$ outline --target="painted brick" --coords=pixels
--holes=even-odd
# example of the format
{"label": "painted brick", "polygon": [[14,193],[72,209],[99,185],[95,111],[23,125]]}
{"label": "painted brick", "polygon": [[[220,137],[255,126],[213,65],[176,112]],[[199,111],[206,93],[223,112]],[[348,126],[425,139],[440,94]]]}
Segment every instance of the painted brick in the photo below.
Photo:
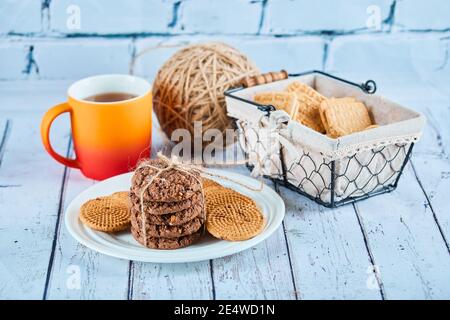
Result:
{"label": "painted brick", "polygon": [[323,39],[316,37],[305,37],[295,38],[265,38],[243,39],[230,43],[235,46],[250,57],[255,63],[261,71],[265,72],[272,71],[277,71],[284,69],[289,72],[294,73],[312,69],[322,69],[323,50],[325,43]]}
{"label": "painted brick", "polygon": [[20,33],[37,32],[41,31],[41,0],[24,0],[20,1],[14,0],[4,0],[0,2],[0,34],[13,33]]}
{"label": "painted brick", "polygon": [[178,50],[183,46],[190,43],[190,41],[186,39],[176,39],[164,41],[164,38],[150,38],[152,39],[138,40],[136,43],[136,52],[139,56],[135,59],[134,74],[145,77],[153,81],[159,69],[164,63],[168,59]]}
{"label": "painted brick", "polygon": [[35,51],[35,58],[39,67],[41,77],[53,79],[75,79],[98,74],[107,73],[128,73],[128,67],[131,54],[130,40],[89,40],[71,39],[69,40],[43,41],[34,43]]}
{"label": "painted brick", "polygon": [[180,28],[186,32],[191,33],[195,33],[212,34],[216,33],[223,34],[253,34],[257,32],[259,28],[260,20],[262,9],[262,5],[261,1],[241,0],[229,0],[225,1],[209,0],[186,0],[181,3],[181,9]]}
{"label": "painted brick", "polygon": [[330,31],[350,31],[362,29],[366,29],[368,20],[371,16],[371,6],[376,5],[379,9],[379,14],[381,22],[386,19],[389,15],[392,0],[317,0],[313,1],[309,0],[277,0],[273,1],[268,1],[266,11],[263,31],[267,33],[282,34],[295,34],[299,32]]}
{"label": "painted brick", "polygon": [[25,69],[27,60],[26,56],[29,50],[29,45],[21,42],[3,42],[0,46],[0,80],[4,80],[22,78],[26,76],[21,72]]}
{"label": "painted brick", "polygon": [[148,78],[153,80],[162,64],[179,49],[188,44],[193,43],[213,41],[222,41],[236,48],[248,56],[258,67],[263,72],[285,69],[291,72],[298,72],[311,69],[321,69],[324,45],[324,41],[317,37],[287,38],[282,38],[276,39],[272,38],[246,37],[241,38],[231,37],[180,37],[180,38],[164,42],[160,39],[141,40],[136,43],[136,53],[146,50],[145,54],[141,55],[136,61],[135,70],[135,74]]}
{"label": "painted brick", "polygon": [[392,76],[425,75],[438,69],[446,62],[446,43],[440,40],[438,36],[432,35],[422,35],[410,36],[394,35],[392,36],[375,36],[371,37],[363,36],[344,37],[333,40],[330,46],[329,55],[329,62],[326,69],[333,72],[354,72],[366,74],[369,77],[373,75],[380,77]]}
{"label": "painted brick", "polygon": [[[51,2],[50,10],[51,14],[51,26],[52,30],[66,34],[76,33],[93,34],[117,34],[140,33],[166,33],[172,20],[173,6],[173,0],[129,0],[125,1],[113,0],[100,0],[96,1],[82,0],[59,0]],[[77,17],[79,11],[79,27],[72,19]]]}
{"label": "painted brick", "polygon": [[450,29],[450,2],[443,0],[429,0],[425,1],[421,0],[401,0],[397,2],[396,7],[395,24],[402,28],[418,30],[423,29]]}

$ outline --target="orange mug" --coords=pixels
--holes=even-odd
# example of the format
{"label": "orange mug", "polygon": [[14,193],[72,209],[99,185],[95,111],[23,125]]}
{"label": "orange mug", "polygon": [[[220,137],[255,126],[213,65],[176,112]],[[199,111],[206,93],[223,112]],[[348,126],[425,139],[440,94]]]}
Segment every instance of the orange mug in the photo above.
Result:
{"label": "orange mug", "polygon": [[[101,180],[119,174],[127,172],[133,168],[139,159],[150,156],[152,121],[152,104],[151,85],[144,79],[128,75],[100,75],[83,79],[72,84],[68,90],[68,101],[55,106],[46,112],[41,122],[41,137],[46,150],[57,161],[69,167],[80,169],[85,176],[97,180]],[[70,159],[56,153],[50,143],[49,135],[51,124],[56,117],[65,112],[70,112],[72,135],[76,159]],[[125,94],[129,99],[107,102],[97,102],[94,97],[108,96]]]}

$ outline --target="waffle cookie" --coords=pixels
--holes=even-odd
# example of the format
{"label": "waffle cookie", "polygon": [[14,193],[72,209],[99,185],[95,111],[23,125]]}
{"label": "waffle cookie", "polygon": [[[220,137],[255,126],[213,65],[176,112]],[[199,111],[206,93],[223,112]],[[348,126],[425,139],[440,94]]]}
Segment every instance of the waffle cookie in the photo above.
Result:
{"label": "waffle cookie", "polygon": [[263,92],[257,93],[254,97],[254,101],[261,104],[266,105],[273,105],[276,109],[285,111],[293,118],[297,112],[298,105],[295,93],[287,92]]}
{"label": "waffle cookie", "polygon": [[206,178],[202,178],[203,188],[206,189],[213,187],[221,187],[221,185],[213,180],[211,179]]}
{"label": "waffle cookie", "polygon": [[130,204],[130,193],[127,191],[118,191],[120,192],[115,192],[109,196],[122,201],[129,206]]}
{"label": "waffle cookie", "polygon": [[122,200],[109,196],[105,197],[100,197],[88,201],[81,206],[79,218],[84,224],[95,230],[107,232],[118,232],[129,228],[130,224],[130,211],[127,205]]}
{"label": "waffle cookie", "polygon": [[265,224],[264,217],[259,209],[256,205],[253,200],[231,189],[220,186],[213,186],[205,190],[207,218],[206,223],[206,227],[209,233],[215,237],[220,239],[232,241],[238,241],[250,239],[261,232]]}
{"label": "waffle cookie", "polygon": [[205,190],[206,204],[206,210],[207,216],[216,206],[234,202],[244,203],[249,205],[254,204],[253,200],[231,189],[220,186],[221,187],[212,187]]}
{"label": "waffle cookie", "polygon": [[265,224],[264,217],[256,205],[247,203],[242,201],[237,201],[229,203],[214,206],[208,213],[206,226],[209,233],[217,238],[232,241],[240,241],[252,238],[261,232]]}
{"label": "waffle cookie", "polygon": [[364,130],[373,124],[372,123],[368,110],[364,104],[356,100],[351,100],[351,98],[332,98],[322,101],[320,108],[320,115],[328,136],[333,138],[337,138],[356,132]]}

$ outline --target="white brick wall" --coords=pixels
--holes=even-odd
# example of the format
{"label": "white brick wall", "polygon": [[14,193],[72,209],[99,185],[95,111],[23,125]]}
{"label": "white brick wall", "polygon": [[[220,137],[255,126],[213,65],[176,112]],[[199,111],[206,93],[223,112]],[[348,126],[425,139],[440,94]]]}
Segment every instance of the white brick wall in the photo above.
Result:
{"label": "white brick wall", "polygon": [[[97,34],[117,34],[140,33],[164,33],[168,31],[168,26],[172,20],[172,15],[173,1],[165,0],[148,0],[146,1],[138,0],[116,1],[106,0],[60,0],[56,1],[52,1],[50,6],[51,24],[51,30],[66,34],[74,33]],[[77,6],[79,10],[80,29],[73,28],[74,24],[69,23],[76,13],[70,9],[78,9],[70,6]]]}
{"label": "white brick wall", "polygon": [[0,3],[0,34],[15,33],[37,32],[41,31],[41,0],[23,0],[19,1],[15,0],[2,0]]}
{"label": "white brick wall", "polygon": [[[449,58],[450,24],[450,1],[446,0],[197,0],[14,0],[0,0],[0,80],[19,79],[33,77],[55,79],[74,79],[97,73],[128,72],[128,65],[134,51],[138,52],[148,47],[157,47],[138,60],[136,67],[136,73],[153,78],[162,63],[178,48],[161,48],[161,44],[184,44],[202,41],[220,40],[231,44],[250,56],[263,71],[276,70],[283,68],[293,72],[311,69],[324,69],[335,72],[356,72],[366,74],[406,74],[430,72],[444,72]],[[79,11],[80,29],[73,29],[74,25],[70,23],[76,14],[74,8]],[[368,28],[367,22],[374,22],[378,14],[381,25],[380,29]],[[35,63],[28,74],[26,66]],[[30,53],[30,46],[35,49]]]}
{"label": "white brick wall", "polygon": [[399,26],[405,29],[423,30],[434,29],[439,30],[450,29],[450,1],[446,0],[397,0],[396,11],[397,13],[395,23]]}
{"label": "white brick wall", "polygon": [[262,9],[262,5],[261,1],[237,0],[228,0],[224,1],[210,0],[186,0],[182,2],[180,9],[181,13],[180,25],[180,29],[189,33],[198,33],[213,34],[217,33],[224,34],[254,34],[258,32]]}
{"label": "white brick wall", "polygon": [[377,77],[396,76],[403,77],[417,74],[421,75],[432,72],[437,70],[446,63],[447,55],[447,43],[433,36],[420,34],[406,37],[399,35],[394,35],[388,36],[378,35],[370,38],[363,36],[342,37],[331,42],[329,49],[329,60],[326,67],[327,71],[334,72],[344,72],[348,73],[357,71],[362,74],[366,74],[369,77],[373,76]]}
{"label": "white brick wall", "polygon": [[164,41],[164,38],[152,38],[148,39],[138,40],[136,43],[136,54],[143,53],[136,60],[134,68],[134,74],[147,77],[152,80],[154,79],[158,70],[167,59],[184,45],[190,43],[189,39],[178,38],[170,41]]}
{"label": "white brick wall", "polygon": [[24,43],[20,41],[7,41],[0,44],[0,80],[14,79],[19,78],[24,78],[26,75],[22,72],[25,70],[27,61],[26,55],[29,51],[29,44]]}
{"label": "white brick wall", "polygon": [[372,0],[317,0],[313,1],[309,0],[274,0],[276,1],[268,1],[266,19],[264,26],[264,31],[268,33],[283,34],[294,34],[300,32],[323,31],[321,30],[339,32],[363,29],[367,29],[366,23],[370,15],[371,11],[367,12],[369,6],[376,5],[379,9],[379,15],[382,21],[388,17],[393,0],[374,1]]}
{"label": "white brick wall", "polygon": [[88,40],[80,39],[69,39],[56,42],[52,41],[39,41],[34,44],[34,55],[39,67],[39,75],[43,78],[57,78],[62,79],[71,78],[75,79],[97,74],[108,73],[127,73],[131,50],[130,44],[130,40],[116,40],[92,39]]}
{"label": "white brick wall", "polygon": [[197,37],[193,40],[192,38],[186,36],[169,41],[163,41],[163,38],[142,40],[138,41],[136,45],[136,53],[147,51],[136,60],[135,69],[135,74],[147,77],[152,80],[163,63],[174,53],[180,48],[186,44],[211,41],[221,41],[227,43],[240,50],[251,58],[261,71],[265,72],[286,69],[292,72],[298,72],[310,69],[322,69],[323,48],[325,41],[319,37],[302,37],[282,38],[260,37],[251,36],[245,37]]}
{"label": "white brick wall", "polygon": [[244,39],[236,42],[236,46],[250,57],[263,72],[274,71],[278,71],[282,69],[286,69],[290,72],[299,72],[311,69],[322,69],[323,50],[325,41],[318,37],[293,37],[291,38],[258,38],[250,40]]}

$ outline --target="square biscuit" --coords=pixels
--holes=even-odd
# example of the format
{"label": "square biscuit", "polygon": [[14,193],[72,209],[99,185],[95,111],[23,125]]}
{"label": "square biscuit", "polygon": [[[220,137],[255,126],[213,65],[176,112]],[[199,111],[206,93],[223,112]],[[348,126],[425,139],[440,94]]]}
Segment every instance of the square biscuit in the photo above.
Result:
{"label": "square biscuit", "polygon": [[372,125],[372,122],[367,108],[363,103],[351,98],[332,98],[323,101],[320,106],[320,115],[328,136],[335,138],[341,137],[356,132],[361,131]]}
{"label": "square biscuit", "polygon": [[312,129],[321,133],[325,133],[325,129],[320,116],[319,111],[320,105],[322,101],[326,100],[326,98],[315,90],[309,86],[298,81],[294,81],[287,86],[286,91],[296,93],[298,102],[298,110],[295,119],[304,125],[309,127]]}
{"label": "square biscuit", "polygon": [[314,89],[311,87],[305,84],[298,81],[294,81],[287,86],[286,91],[304,95],[308,97],[309,97],[310,101],[313,103],[320,105],[320,103],[324,100],[326,100],[326,97],[322,95]]}
{"label": "square biscuit", "polygon": [[320,103],[318,103],[305,94],[301,93],[296,93],[298,104],[297,115],[296,113],[295,119],[304,125],[309,127],[314,130],[321,133],[325,133],[325,129],[324,127],[319,113]]}
{"label": "square biscuit", "polygon": [[298,108],[298,104],[295,93],[283,92],[263,92],[257,93],[254,97],[254,101],[261,104],[266,105],[273,105],[276,109],[285,111],[293,118],[295,117]]}

